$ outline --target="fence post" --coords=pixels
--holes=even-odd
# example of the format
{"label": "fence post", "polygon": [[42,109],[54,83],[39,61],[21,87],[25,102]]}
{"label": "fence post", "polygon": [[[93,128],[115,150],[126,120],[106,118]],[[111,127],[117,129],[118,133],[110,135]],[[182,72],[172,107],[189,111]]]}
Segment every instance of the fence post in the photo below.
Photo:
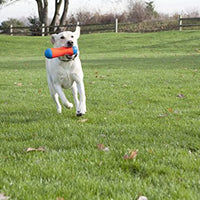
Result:
{"label": "fence post", "polygon": [[11,23],[10,28],[10,36],[13,36],[13,25]]}
{"label": "fence post", "polygon": [[118,33],[118,18],[116,18],[115,23],[115,32]]}
{"label": "fence post", "polygon": [[182,31],[182,24],[183,20],[182,22],[182,17],[183,16],[179,15],[179,31]]}
{"label": "fence post", "polygon": [[45,24],[43,22],[42,27],[42,36],[45,36]]}

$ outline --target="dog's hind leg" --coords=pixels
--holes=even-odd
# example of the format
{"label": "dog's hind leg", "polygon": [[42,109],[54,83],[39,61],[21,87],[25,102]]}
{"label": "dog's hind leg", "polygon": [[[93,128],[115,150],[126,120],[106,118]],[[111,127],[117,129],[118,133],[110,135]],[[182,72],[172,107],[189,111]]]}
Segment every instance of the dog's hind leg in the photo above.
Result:
{"label": "dog's hind leg", "polygon": [[56,94],[55,90],[52,85],[50,81],[48,81],[49,90],[53,100],[54,100],[55,103],[57,108],[57,112],[60,113],[62,112],[62,108],[60,102],[59,101],[59,97],[57,93]]}
{"label": "dog's hind leg", "polygon": [[59,97],[54,88],[51,81],[51,77],[49,76],[47,76],[47,80],[49,89],[51,96],[55,103],[57,108],[57,112],[60,113],[62,112],[62,108],[60,102],[59,101]]}
{"label": "dog's hind leg", "polygon": [[64,106],[69,109],[73,108],[73,104],[68,101],[60,85],[55,85],[54,87],[56,92],[59,96]]}
{"label": "dog's hind leg", "polygon": [[63,112],[62,111],[62,108],[60,103],[59,100],[59,96],[56,92],[55,94],[52,94],[52,97],[55,103],[56,103],[57,111],[59,113]]}

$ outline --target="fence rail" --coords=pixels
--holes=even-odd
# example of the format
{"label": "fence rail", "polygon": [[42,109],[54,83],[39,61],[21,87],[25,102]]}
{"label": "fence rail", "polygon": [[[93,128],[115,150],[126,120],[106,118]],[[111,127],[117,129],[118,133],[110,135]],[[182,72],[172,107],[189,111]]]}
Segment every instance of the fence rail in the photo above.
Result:
{"label": "fence rail", "polygon": [[[0,33],[8,34],[13,35],[17,35],[36,36],[43,35],[41,36],[49,35],[55,33],[57,33],[61,31],[70,30],[72,31],[75,30],[76,24],[71,24],[60,26],[47,26],[43,24],[42,26],[27,26],[21,27],[23,26],[18,27],[18,26],[15,27],[11,25],[10,27],[7,27],[3,29],[2,30],[0,26]],[[96,24],[80,25],[81,27],[81,32],[84,33],[103,32],[113,32],[117,31],[118,27],[118,23],[110,23],[108,24]]]}
{"label": "fence rail", "polygon": [[200,28],[200,17],[194,17],[188,18],[180,16],[179,17],[179,30],[182,31],[183,29],[183,27],[190,27],[188,28],[194,27],[192,28],[196,27],[198,28],[199,26]]}
{"label": "fence rail", "polygon": [[[166,20],[146,21],[138,23],[119,23],[117,19],[116,19],[114,23],[104,24],[80,24],[82,33],[108,32],[151,32],[162,31],[175,30],[179,30],[181,31],[185,26],[185,29],[192,29],[196,28],[200,29],[200,18],[184,18],[180,16],[177,24],[177,20]],[[43,24],[42,26],[33,26],[15,27],[11,25],[10,27],[3,28],[3,30],[0,26],[0,33],[15,35],[38,36],[42,36],[49,35],[55,33],[57,33],[61,31],[68,30],[74,31],[75,29],[76,24],[68,24],[64,26],[47,26]]]}

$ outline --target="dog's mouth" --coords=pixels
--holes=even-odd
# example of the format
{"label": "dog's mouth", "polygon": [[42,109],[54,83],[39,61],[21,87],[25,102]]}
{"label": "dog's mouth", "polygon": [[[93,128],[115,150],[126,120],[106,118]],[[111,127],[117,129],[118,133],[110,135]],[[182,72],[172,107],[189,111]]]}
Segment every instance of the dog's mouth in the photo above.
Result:
{"label": "dog's mouth", "polygon": [[66,55],[65,56],[68,60],[72,60],[74,56]]}
{"label": "dog's mouth", "polygon": [[[67,62],[73,60],[77,57],[78,54],[77,53],[73,55],[67,55],[61,56],[58,58],[62,61]],[[68,40],[65,44],[65,45],[62,46],[64,47],[73,47],[74,46],[74,42],[72,40]]]}
{"label": "dog's mouth", "polygon": [[[60,61],[68,62],[73,60],[77,57],[78,53],[77,53],[73,55],[66,55],[58,57]],[[66,45],[65,47],[73,47],[73,45],[71,46]]]}

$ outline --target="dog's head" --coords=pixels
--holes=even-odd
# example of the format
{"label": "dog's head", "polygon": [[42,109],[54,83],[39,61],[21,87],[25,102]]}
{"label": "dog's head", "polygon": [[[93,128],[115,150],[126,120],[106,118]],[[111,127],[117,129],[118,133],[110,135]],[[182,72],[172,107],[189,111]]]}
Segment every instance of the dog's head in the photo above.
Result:
{"label": "dog's head", "polygon": [[[78,42],[77,42],[80,36],[80,28],[81,27],[77,26],[75,32],[68,31],[62,32],[58,34],[53,34],[51,37],[51,41],[54,47],[54,48],[65,47],[71,47],[76,46],[78,49]],[[72,56],[62,56],[62,60],[68,60],[73,59],[74,55]]]}

